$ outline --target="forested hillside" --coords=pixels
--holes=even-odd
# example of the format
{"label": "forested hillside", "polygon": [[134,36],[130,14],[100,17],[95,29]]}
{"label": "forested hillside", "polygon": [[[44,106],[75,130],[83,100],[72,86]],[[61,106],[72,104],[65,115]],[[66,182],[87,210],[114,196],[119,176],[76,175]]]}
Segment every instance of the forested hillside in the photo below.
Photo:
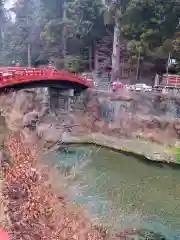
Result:
{"label": "forested hillside", "polygon": [[[159,59],[167,62],[169,52],[175,58],[179,59],[180,43],[180,4],[179,0],[97,0],[17,0],[9,11],[4,8],[4,1],[0,0],[0,18],[1,24],[0,28],[1,48],[1,54],[0,58],[1,64],[10,64],[14,61],[19,60],[22,65],[26,65],[42,59],[47,60],[51,60],[60,68],[66,67],[73,71],[80,71],[95,67],[98,63],[105,64],[105,67],[111,67],[111,63],[113,69],[112,73],[116,75],[119,70],[121,56],[122,40],[126,39],[129,61],[135,64],[140,64],[145,61],[155,65]],[[97,55],[102,41],[108,38],[109,43],[100,48],[103,50]],[[12,13],[16,16],[14,21],[12,18]]]}

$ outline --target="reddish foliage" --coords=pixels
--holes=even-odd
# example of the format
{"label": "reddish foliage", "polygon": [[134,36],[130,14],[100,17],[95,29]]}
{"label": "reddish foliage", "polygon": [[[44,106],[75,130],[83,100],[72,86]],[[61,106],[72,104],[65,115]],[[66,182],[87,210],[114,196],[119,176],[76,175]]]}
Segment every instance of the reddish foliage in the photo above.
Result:
{"label": "reddish foliage", "polygon": [[0,239],[3,240],[10,240],[8,235],[1,227],[0,229]]}
{"label": "reddish foliage", "polygon": [[48,174],[34,168],[36,166],[37,156],[33,156],[31,151],[21,140],[20,134],[17,134],[10,137],[8,143],[13,159],[13,166],[7,166],[3,168],[4,186],[4,196],[8,203],[7,206],[7,213],[10,220],[9,231],[13,240],[23,239],[36,240],[45,239],[49,240],[64,239],[77,239],[81,240],[90,239],[104,239],[101,233],[91,227],[87,219],[83,216],[70,209],[68,204],[64,200],[64,198],[59,198],[52,189],[50,184],[46,180]]}

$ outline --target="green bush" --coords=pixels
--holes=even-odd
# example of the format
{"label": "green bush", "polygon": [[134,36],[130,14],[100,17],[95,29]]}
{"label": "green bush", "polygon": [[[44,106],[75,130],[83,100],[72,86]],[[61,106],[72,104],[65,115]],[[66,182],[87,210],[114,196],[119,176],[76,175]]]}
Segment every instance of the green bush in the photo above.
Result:
{"label": "green bush", "polygon": [[71,72],[76,73],[82,72],[85,68],[87,63],[87,59],[86,61],[82,56],[68,56],[66,60],[66,70],[67,70]]}

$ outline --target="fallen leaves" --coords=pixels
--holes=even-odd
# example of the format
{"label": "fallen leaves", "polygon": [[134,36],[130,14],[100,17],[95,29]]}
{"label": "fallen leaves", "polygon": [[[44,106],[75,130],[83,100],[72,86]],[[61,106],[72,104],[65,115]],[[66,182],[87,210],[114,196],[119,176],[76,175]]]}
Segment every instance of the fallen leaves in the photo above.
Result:
{"label": "fallen leaves", "polygon": [[[20,134],[16,133],[9,137],[8,145],[13,159],[13,164],[4,167],[2,173],[4,180],[3,196],[7,201],[7,213],[10,219],[9,230],[13,240],[25,239],[36,240],[77,239],[82,240],[89,239],[100,240],[105,238],[100,232],[92,228],[89,221],[82,216],[71,211],[63,196],[60,199],[53,190],[50,183],[48,183],[48,172],[46,172],[46,176],[44,178],[44,170],[36,168],[38,159],[37,155],[32,155],[32,150],[24,144]],[[35,144],[32,148],[36,148]]]}

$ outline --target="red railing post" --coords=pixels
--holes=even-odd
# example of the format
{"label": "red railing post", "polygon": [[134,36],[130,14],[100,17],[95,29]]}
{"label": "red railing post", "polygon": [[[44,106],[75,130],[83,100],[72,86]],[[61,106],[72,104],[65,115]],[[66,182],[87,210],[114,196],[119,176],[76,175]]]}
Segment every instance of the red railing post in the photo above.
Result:
{"label": "red railing post", "polygon": [[[8,85],[14,86],[13,85],[13,81],[14,83],[19,82],[24,82],[36,80],[45,80],[49,79],[56,80],[65,80],[78,83],[83,84],[87,87],[93,88],[93,79],[92,81],[88,81],[88,79],[80,77],[65,71],[61,71],[56,69],[51,66],[49,66],[43,69],[41,68],[26,68],[18,67],[12,68],[14,67],[1,68],[0,83],[1,87]],[[174,79],[174,83],[175,81],[176,80],[176,85],[178,84],[179,79]],[[166,80],[168,81],[168,77]]]}
{"label": "red railing post", "polygon": [[17,79],[16,78],[15,70],[12,70],[12,81]]}
{"label": "red railing post", "polygon": [[1,72],[0,74],[0,84],[2,84],[3,80],[3,76]]}

